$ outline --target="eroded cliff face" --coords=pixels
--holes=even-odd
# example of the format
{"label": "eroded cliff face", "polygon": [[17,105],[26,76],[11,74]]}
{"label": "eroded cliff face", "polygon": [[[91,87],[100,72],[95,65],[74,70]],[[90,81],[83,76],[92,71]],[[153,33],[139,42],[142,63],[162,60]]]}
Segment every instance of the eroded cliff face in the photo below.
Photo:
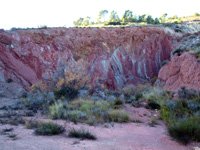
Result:
{"label": "eroded cliff face", "polygon": [[144,28],[64,28],[42,29],[7,31],[0,30],[0,82],[5,82],[6,79],[10,78],[26,87],[38,82],[42,79],[47,78],[52,74],[58,71],[69,63],[75,63],[82,58],[87,63],[87,72],[90,76],[91,82],[93,84],[100,82],[104,84],[107,88],[114,89],[119,89],[128,84],[136,84],[148,81],[153,77],[157,76],[163,60],[169,60],[173,44],[175,40],[173,36],[168,33],[166,33],[164,28],[154,28],[156,27],[149,28]]}
{"label": "eroded cliff face", "polygon": [[179,56],[177,55],[179,54],[175,54],[172,60],[167,64],[163,66],[160,70],[158,77],[157,84],[163,85],[165,90],[177,91],[180,88],[184,86],[190,89],[196,89],[200,90],[200,63],[197,58],[193,55],[187,52],[185,52]]}

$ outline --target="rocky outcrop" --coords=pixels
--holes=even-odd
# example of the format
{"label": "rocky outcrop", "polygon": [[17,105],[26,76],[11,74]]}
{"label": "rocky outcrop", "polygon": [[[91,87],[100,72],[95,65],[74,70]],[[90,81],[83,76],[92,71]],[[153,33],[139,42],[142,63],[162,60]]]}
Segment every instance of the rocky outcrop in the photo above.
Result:
{"label": "rocky outcrop", "polygon": [[176,91],[181,87],[184,86],[191,89],[196,89],[200,90],[200,63],[196,57],[191,54],[187,52],[185,52],[180,56],[176,53],[171,61],[165,65],[161,68],[158,75],[158,81],[157,79],[156,83],[162,85],[165,90],[169,90]]}
{"label": "rocky outcrop", "polygon": [[42,79],[47,78],[64,67],[69,63],[75,63],[82,58],[87,63],[87,72],[90,76],[91,82],[93,84],[100,82],[104,84],[107,88],[114,89],[118,89],[128,84],[136,84],[148,81],[153,77],[157,75],[161,67],[162,60],[170,59],[170,54],[174,40],[174,37],[170,34],[165,32],[164,28],[151,27],[151,28],[143,27],[145,28],[63,28],[41,29],[20,30],[12,31],[8,31],[0,30],[0,82],[5,82],[6,79],[10,78],[26,87],[38,82]]}

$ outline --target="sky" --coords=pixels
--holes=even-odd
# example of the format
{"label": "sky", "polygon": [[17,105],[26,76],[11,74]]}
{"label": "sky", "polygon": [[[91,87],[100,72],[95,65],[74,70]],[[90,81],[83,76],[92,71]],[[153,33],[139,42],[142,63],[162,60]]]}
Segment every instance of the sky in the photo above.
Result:
{"label": "sky", "polygon": [[167,13],[169,17],[176,15],[179,17],[192,15],[196,12],[200,13],[200,0],[97,0],[37,0],[0,0],[1,7],[0,10],[0,28],[7,29],[14,27],[18,28],[37,27],[45,25],[49,27],[68,27],[73,26],[73,21],[77,20],[80,16],[84,18],[87,16],[91,17],[91,21],[96,21],[99,13],[102,10],[108,10],[109,13],[113,10],[117,12],[120,18],[125,11],[126,10],[131,10],[135,15],[149,14],[154,17],[160,17],[162,14]]}

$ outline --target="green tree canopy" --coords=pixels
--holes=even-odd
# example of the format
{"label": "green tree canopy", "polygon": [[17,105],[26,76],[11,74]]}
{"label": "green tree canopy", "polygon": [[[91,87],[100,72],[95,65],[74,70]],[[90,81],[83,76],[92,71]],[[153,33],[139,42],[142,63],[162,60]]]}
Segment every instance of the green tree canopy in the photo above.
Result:
{"label": "green tree canopy", "polygon": [[90,17],[88,15],[84,20],[82,24],[84,26],[88,26],[90,24],[89,19],[90,21]]}
{"label": "green tree canopy", "polygon": [[200,16],[200,14],[196,12],[194,15],[196,18],[196,16]]}
{"label": "green tree canopy", "polygon": [[145,18],[146,16],[146,14],[144,14],[138,17],[138,22],[146,22]]}
{"label": "green tree canopy", "polygon": [[159,24],[159,20],[160,19],[156,18],[155,17],[154,24]]}
{"label": "green tree canopy", "polygon": [[102,22],[101,20],[102,20],[103,17],[103,21],[104,23],[105,21],[105,15],[109,13],[108,12],[107,10],[103,10],[99,12],[98,18],[98,22]]}
{"label": "green tree canopy", "polygon": [[120,21],[119,16],[116,14],[118,13],[113,10],[110,15],[110,22],[115,22]]}
{"label": "green tree canopy", "polygon": [[78,20],[73,22],[74,26],[78,26],[82,25],[84,18],[80,17]]}
{"label": "green tree canopy", "polygon": [[147,23],[154,23],[154,20],[151,15],[147,15],[146,20]]}
{"label": "green tree canopy", "polygon": [[132,22],[133,20],[133,15],[132,11],[128,10],[126,10],[122,17],[122,22]]}
{"label": "green tree canopy", "polygon": [[167,15],[167,13],[164,14],[159,18],[159,22],[162,23],[164,23],[166,19]]}

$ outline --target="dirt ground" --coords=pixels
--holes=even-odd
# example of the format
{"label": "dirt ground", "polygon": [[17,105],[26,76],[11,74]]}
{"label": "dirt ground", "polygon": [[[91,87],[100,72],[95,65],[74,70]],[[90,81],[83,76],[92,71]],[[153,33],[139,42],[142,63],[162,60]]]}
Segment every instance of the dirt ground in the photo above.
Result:
{"label": "dirt ground", "polygon": [[[94,126],[90,126],[85,124],[75,124],[71,122],[66,122],[62,120],[53,121],[66,127],[66,131],[62,134],[54,136],[38,136],[34,135],[32,129],[26,129],[24,125],[13,126],[11,125],[4,125],[0,124],[0,130],[8,128],[13,128],[14,130],[5,134],[0,134],[0,150],[199,150],[200,144],[195,142],[191,143],[186,146],[179,143],[170,137],[167,132],[165,125],[162,121],[158,121],[158,124],[152,128],[149,124],[148,116],[153,112],[148,112],[148,110],[141,108],[137,109],[133,107],[132,108],[126,105],[125,108],[127,110],[131,113],[132,111],[132,117],[137,118],[137,116],[142,117],[142,113],[145,113],[144,118],[147,117],[147,118],[142,120],[144,123],[122,123],[124,124],[116,123],[112,124],[112,123]],[[69,138],[67,135],[70,128],[81,128],[88,129],[92,133],[96,135],[97,139],[96,141],[88,140],[81,140],[73,138]],[[11,138],[7,136],[13,134],[17,135],[16,138]]]}

